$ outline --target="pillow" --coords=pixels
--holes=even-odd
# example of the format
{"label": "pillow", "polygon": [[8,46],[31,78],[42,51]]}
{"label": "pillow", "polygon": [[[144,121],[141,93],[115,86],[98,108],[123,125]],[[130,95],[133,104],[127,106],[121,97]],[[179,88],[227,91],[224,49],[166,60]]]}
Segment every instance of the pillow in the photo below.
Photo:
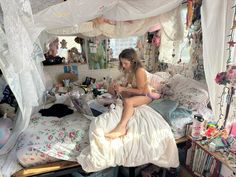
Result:
{"label": "pillow", "polygon": [[59,159],[72,161],[76,161],[76,157],[80,154],[81,150],[88,145],[89,141],[88,132],[90,121],[86,119],[81,115],[76,112],[65,118],[59,119],[55,117],[44,117],[37,115],[33,118],[31,120],[27,128],[21,135],[18,140],[17,145],[17,156],[22,156],[22,152],[26,154],[29,150],[30,152],[34,149],[44,153],[45,154]]}
{"label": "pillow", "polygon": [[151,86],[152,87],[156,90],[161,90],[161,84],[162,82],[166,82],[170,76],[170,74],[165,72],[158,72],[153,74],[148,72],[146,72],[147,74],[147,78],[148,82]]}
{"label": "pillow", "polygon": [[209,98],[208,93],[205,86],[201,83],[189,78],[187,78],[181,75],[178,74],[169,80],[169,84],[172,90],[173,90],[173,95],[169,98],[176,100],[182,105],[189,109],[193,110],[197,110],[203,107],[206,107],[209,101]]}

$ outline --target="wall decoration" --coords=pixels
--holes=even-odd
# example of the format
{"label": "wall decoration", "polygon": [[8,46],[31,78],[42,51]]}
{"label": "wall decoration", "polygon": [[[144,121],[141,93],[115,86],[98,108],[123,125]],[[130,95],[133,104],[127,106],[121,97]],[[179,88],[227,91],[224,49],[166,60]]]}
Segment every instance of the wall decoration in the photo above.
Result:
{"label": "wall decoration", "polygon": [[86,64],[86,57],[84,47],[85,49],[84,39],[80,38],[76,36],[58,36],[60,43],[60,47],[58,50],[58,51],[57,55],[63,58],[63,63],[68,64],[73,63]]}
{"label": "wall decoration", "polygon": [[64,73],[73,73],[77,75],[79,74],[78,69],[78,65],[75,63],[71,63],[73,64],[64,65]]}
{"label": "wall decoration", "polygon": [[89,69],[106,69],[107,67],[107,60],[108,62],[106,51],[106,40],[102,40],[95,38],[91,39],[89,39],[87,43],[87,53],[88,59]]}
{"label": "wall decoration", "polygon": [[[219,118],[217,122],[218,124],[222,122],[219,121],[222,119],[224,120],[222,127],[224,128],[225,127],[229,116],[230,106],[233,101],[233,99],[232,99],[235,93],[236,75],[236,63],[232,63],[232,48],[234,48],[236,43],[233,39],[234,39],[234,33],[236,26],[236,3],[232,8],[234,16],[233,14],[233,16],[232,27],[231,27],[229,35],[227,36],[228,38],[228,43],[227,41],[228,47],[227,49],[228,53],[228,57],[226,63],[226,71],[221,72],[217,73],[216,77],[215,78],[216,83],[220,85],[224,85],[223,91],[220,97],[220,102],[218,103],[219,105],[220,113]],[[226,96],[226,106],[225,115],[223,114],[225,98],[225,94]],[[235,114],[235,110],[233,110],[233,114]]]}

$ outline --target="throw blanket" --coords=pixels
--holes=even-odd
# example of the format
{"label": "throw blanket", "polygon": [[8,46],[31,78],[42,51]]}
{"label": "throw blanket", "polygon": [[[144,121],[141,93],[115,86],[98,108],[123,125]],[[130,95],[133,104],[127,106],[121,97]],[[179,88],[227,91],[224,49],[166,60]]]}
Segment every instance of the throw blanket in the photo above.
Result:
{"label": "throw blanket", "polygon": [[174,119],[184,117],[190,117],[192,113],[192,111],[186,108],[179,106],[179,103],[177,101],[166,99],[158,99],[153,101],[149,104],[148,105],[162,115],[164,119],[168,122],[171,127],[172,125],[172,121],[173,123]]}
{"label": "throw blanket", "polygon": [[134,114],[129,121],[127,126],[128,130],[126,135],[120,138],[109,140],[104,137],[104,134],[112,130],[118,123],[121,117],[123,107],[121,103],[120,105],[116,105],[116,108],[107,113],[101,115],[91,122],[89,134],[90,141],[90,145],[85,148],[77,158],[83,169],[88,172],[98,171],[109,167],[118,165],[127,166],[137,166],[148,163],[152,163],[158,166],[167,168],[170,167],[176,167],[179,165],[178,152],[175,140],[168,124],[162,117],[161,115],[147,105],[143,105],[136,108]]}

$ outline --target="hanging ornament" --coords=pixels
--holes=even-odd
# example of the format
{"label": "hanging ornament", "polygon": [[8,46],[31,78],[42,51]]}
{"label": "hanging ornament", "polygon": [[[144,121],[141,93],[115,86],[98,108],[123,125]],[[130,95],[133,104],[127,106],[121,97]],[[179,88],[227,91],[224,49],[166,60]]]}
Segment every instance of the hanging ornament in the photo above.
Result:
{"label": "hanging ornament", "polygon": [[187,9],[186,24],[186,28],[187,30],[190,26],[192,21],[193,13],[193,0],[187,0]]}
{"label": "hanging ornament", "polygon": [[173,46],[172,55],[173,59],[175,56],[175,42],[173,42]]}
{"label": "hanging ornament", "polygon": [[[231,8],[234,9],[233,22],[232,26],[230,30],[230,34],[226,37],[229,37],[229,39],[227,43],[230,46],[227,48],[228,52],[228,58],[226,64],[226,72],[222,72],[217,74],[216,80],[218,84],[226,85],[225,86],[221,95],[219,104],[220,114],[217,123],[218,124],[220,120],[224,118],[224,120],[222,128],[225,128],[225,126],[227,122],[230,106],[232,100],[232,96],[234,95],[235,90],[233,86],[232,87],[232,82],[226,77],[229,77],[234,72],[230,72],[230,74],[226,73],[230,71],[230,66],[233,70],[232,62],[231,64],[232,55],[231,57],[232,52],[231,49],[236,43],[233,39],[234,39],[234,30],[236,27],[236,5],[235,5]],[[224,101],[224,95],[227,94],[227,103],[226,108],[225,115],[223,115]],[[230,83],[230,87],[227,87],[226,84],[228,83],[222,84],[224,83],[218,81],[225,80]],[[226,74],[225,78],[220,76],[222,76],[223,75]],[[228,90],[226,93],[226,89]],[[220,80],[219,79],[220,77]]]}
{"label": "hanging ornament", "polygon": [[228,58],[226,64],[227,62],[227,65],[231,63],[232,62],[231,59],[232,59],[231,56],[231,52],[232,54],[231,48],[234,47],[234,46],[236,43],[233,39],[234,37],[234,30],[236,27],[236,6],[235,4],[232,8],[234,9],[233,21],[231,29],[230,30],[230,34],[226,37],[229,37],[229,41],[227,42],[229,46],[227,49],[228,51]]}
{"label": "hanging ornament", "polygon": [[236,27],[236,20],[234,20],[233,25],[231,29],[235,29]]}
{"label": "hanging ornament", "polygon": [[232,40],[226,43],[230,44],[229,45],[229,47],[234,47],[234,46],[236,42],[235,42]]}

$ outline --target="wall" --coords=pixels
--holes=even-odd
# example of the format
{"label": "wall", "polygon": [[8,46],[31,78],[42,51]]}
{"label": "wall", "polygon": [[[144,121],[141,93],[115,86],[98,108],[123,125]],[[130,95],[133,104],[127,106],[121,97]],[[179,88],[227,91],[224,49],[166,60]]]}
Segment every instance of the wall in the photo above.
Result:
{"label": "wall", "polygon": [[[80,65],[82,64],[78,64],[79,78],[79,82],[81,82],[85,80],[86,76],[93,77],[91,78],[95,78],[98,80],[103,79],[103,77],[110,76],[114,79],[115,79],[121,74],[117,67],[113,68],[105,69],[94,70],[90,70],[88,69],[88,65],[86,64]],[[62,74],[64,71],[63,67],[65,66],[62,64],[60,65],[54,65],[44,66],[44,71],[49,75],[53,82],[54,83],[56,83],[56,78],[57,80],[58,75]]]}

